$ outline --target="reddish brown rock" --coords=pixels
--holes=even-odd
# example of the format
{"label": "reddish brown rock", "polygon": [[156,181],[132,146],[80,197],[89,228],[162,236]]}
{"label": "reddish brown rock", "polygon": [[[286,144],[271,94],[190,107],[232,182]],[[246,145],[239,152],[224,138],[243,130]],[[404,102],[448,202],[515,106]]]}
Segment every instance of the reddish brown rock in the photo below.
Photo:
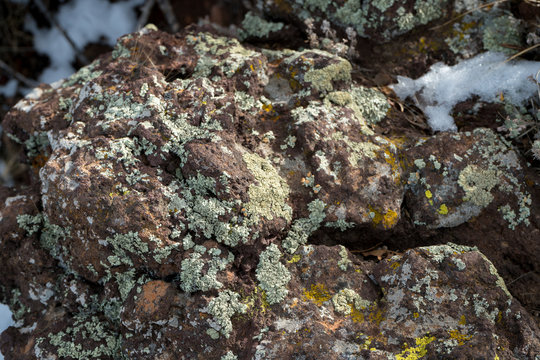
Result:
{"label": "reddish brown rock", "polygon": [[[536,323],[508,290],[496,267],[508,271],[503,258],[493,255],[495,266],[479,251],[451,244],[416,248],[431,234],[444,244],[449,231],[458,232],[483,217],[491,217],[498,227],[504,226],[506,240],[521,232],[538,233],[536,193],[522,173],[526,166],[515,152],[490,130],[479,129],[469,134],[441,134],[420,141],[418,133],[402,142],[382,134],[379,124],[388,120],[388,98],[377,90],[360,86],[351,76],[352,66],[347,60],[320,50],[263,50],[242,45],[236,40],[193,29],[174,36],[147,29],[121,38],[112,54],[105,55],[63,82],[45,87],[18,104],[2,122],[8,137],[25,146],[24,160],[28,165],[41,155],[28,175],[31,186],[0,190],[0,270],[7,275],[0,280],[0,300],[10,306],[18,322],[1,335],[0,346],[7,359],[31,358],[120,359],[169,359],[206,357],[210,359],[355,358],[406,358],[411,354],[433,357],[467,358],[483,352],[494,358],[531,358],[540,348]],[[411,249],[377,262],[369,260],[369,248],[379,237],[394,245],[412,243]],[[393,236],[414,227],[408,237]],[[521,249],[518,255],[535,265]],[[321,245],[341,242],[350,247]],[[524,239],[515,239],[517,246],[524,247]],[[490,259],[495,248],[487,247]]]}

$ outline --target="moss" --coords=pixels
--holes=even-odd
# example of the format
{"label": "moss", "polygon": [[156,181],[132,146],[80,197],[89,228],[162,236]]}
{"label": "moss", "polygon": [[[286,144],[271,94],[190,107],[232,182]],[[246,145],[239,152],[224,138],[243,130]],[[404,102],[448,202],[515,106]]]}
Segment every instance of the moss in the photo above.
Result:
{"label": "moss", "polygon": [[310,213],[309,217],[298,219],[294,221],[291,228],[283,242],[283,246],[288,252],[292,254],[297,250],[299,246],[305,244],[309,236],[318,229],[326,216],[324,212],[326,204],[317,198],[308,204],[308,209]]}
{"label": "moss", "polygon": [[212,315],[214,319],[220,327],[220,333],[226,337],[229,338],[233,328],[231,319],[234,314],[241,313],[245,313],[247,309],[246,305],[240,303],[240,295],[230,290],[221,291],[218,296],[212,299],[208,305],[207,312]]}
{"label": "moss", "polygon": [[254,14],[250,11],[248,11],[245,16],[242,22],[242,28],[239,32],[239,39],[242,41],[251,36],[262,38],[268,36],[271,32],[275,32],[280,30],[283,28],[284,24],[280,22],[271,22],[267,21],[260,17]]}
{"label": "moss", "polygon": [[282,254],[279,249],[275,244],[270,244],[260,255],[260,259],[256,271],[256,276],[260,286],[266,293],[268,302],[270,305],[278,303],[282,301],[287,296],[288,292],[287,285],[291,279],[290,273],[284,265],[280,261]]}
{"label": "moss", "polygon": [[281,217],[291,222],[292,217],[292,208],[286,203],[290,190],[285,180],[281,178],[276,170],[269,161],[257,155],[245,152],[243,156],[244,161],[246,165],[255,178],[258,184],[251,184],[248,190],[249,202],[244,206],[250,218],[250,223],[256,223],[263,217],[268,220],[273,220],[274,216]]}

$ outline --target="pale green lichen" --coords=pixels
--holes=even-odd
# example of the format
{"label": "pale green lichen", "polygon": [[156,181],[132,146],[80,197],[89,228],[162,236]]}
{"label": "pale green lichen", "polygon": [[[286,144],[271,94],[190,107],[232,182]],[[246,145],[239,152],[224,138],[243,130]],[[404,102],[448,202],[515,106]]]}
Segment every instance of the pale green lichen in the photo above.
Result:
{"label": "pale green lichen", "polygon": [[238,358],[232,351],[228,351],[225,355],[222,356],[220,360],[237,360]]}
{"label": "pale green lichen", "polygon": [[359,167],[363,165],[366,159],[373,159],[376,157],[377,153],[381,151],[381,147],[372,142],[359,142],[351,140],[348,136],[337,130],[331,137],[332,140],[341,141],[347,145],[348,149],[349,155],[348,159],[352,167]]}
{"label": "pale green lichen", "polygon": [[346,271],[351,264],[352,266],[352,261],[348,258],[348,254],[347,250],[344,246],[340,245],[339,244],[340,249],[339,254],[341,258],[340,259],[338,262],[338,266],[342,271]]}
{"label": "pale green lichen", "polygon": [[[121,335],[109,328],[107,323],[99,320],[98,316],[87,316],[81,313],[75,316],[74,324],[62,331],[56,333],[52,332],[48,334],[46,338],[38,338],[34,346],[34,354],[39,358],[53,358],[48,355],[63,357],[68,357],[80,360],[88,360],[107,357],[120,358],[122,342]],[[41,344],[46,340],[56,348],[54,354],[49,354],[41,349]],[[85,339],[85,345],[89,342],[94,344],[83,347],[82,343],[75,341],[78,338]]]}
{"label": "pale green lichen", "polygon": [[[222,200],[218,198],[216,192],[215,179],[201,175],[199,172],[197,175],[186,179],[180,183],[178,182],[172,182],[165,192],[166,196],[170,199],[169,207],[169,211],[174,214],[183,212],[184,217],[187,221],[187,225],[188,229],[200,232],[205,238],[212,239],[229,246],[233,247],[240,243],[245,243],[248,239],[250,232],[249,227],[242,223],[239,217],[234,216],[228,221],[219,220],[219,217],[231,213],[234,208],[241,208],[241,202],[238,200],[232,201]],[[178,195],[175,191],[181,187],[183,188]]]}
{"label": "pale green lichen", "polygon": [[212,257],[210,261],[202,259],[201,253],[197,252],[193,252],[190,257],[183,260],[181,264],[181,269],[180,278],[182,290],[189,293],[197,291],[207,291],[213,289],[219,289],[224,285],[216,279],[219,271],[225,270],[228,264],[234,262],[234,255],[230,252],[226,258],[220,256],[222,251],[216,248],[209,252]]}
{"label": "pale green lichen", "polygon": [[37,232],[41,229],[43,222],[43,217],[40,213],[36,215],[32,215],[26,214],[17,215],[17,222],[19,227],[26,231],[27,235],[30,236]]}
{"label": "pale green lichen", "polygon": [[352,66],[347,60],[336,57],[337,63],[333,63],[321,69],[311,69],[306,72],[304,76],[304,80],[310,82],[312,87],[318,91],[323,92],[329,92],[333,91],[333,82],[340,81],[351,82],[351,76]]}
{"label": "pale green lichen", "polygon": [[312,11],[318,9],[324,12],[326,11],[328,6],[332,3],[332,0],[303,0],[303,6],[308,9]]}
{"label": "pale green lichen", "polygon": [[284,144],[280,145],[281,150],[286,150],[288,147],[293,148],[294,148],[296,141],[296,137],[292,135],[290,135],[284,140]]}
{"label": "pale green lichen", "polygon": [[256,270],[256,276],[260,286],[265,291],[267,302],[271,305],[281,302],[288,294],[287,284],[291,279],[290,273],[284,265],[280,261],[282,255],[278,247],[274,244],[270,244],[260,255],[259,263]]}
{"label": "pale green lichen", "polygon": [[148,253],[149,249],[148,244],[141,240],[137,232],[129,232],[126,234],[116,234],[115,236],[106,238],[107,243],[112,246],[113,255],[108,256],[107,259],[111,266],[118,266],[123,264],[132,266],[133,262],[128,254],[129,253],[133,253],[140,257],[144,257]]}
{"label": "pale green lichen", "polygon": [[352,86],[350,92],[352,100],[357,107],[359,112],[365,121],[369,124],[376,124],[383,119],[390,108],[390,106],[384,94],[379,91],[378,90],[361,86]]}
{"label": "pale green lichen", "polygon": [[334,306],[335,311],[344,315],[350,315],[352,311],[352,307],[359,311],[369,307],[372,303],[368,300],[362,299],[358,293],[351,289],[347,288],[341,290],[332,297],[332,302]]}
{"label": "pale green lichen", "polygon": [[261,217],[269,220],[274,219],[274,216],[281,217],[291,222],[292,217],[292,209],[287,203],[290,190],[285,180],[281,178],[277,171],[269,161],[256,154],[247,152],[243,154],[243,159],[246,165],[255,178],[258,184],[251,184],[248,190],[249,202],[244,206],[251,219],[250,223],[257,223]]}
{"label": "pale green lichen", "polygon": [[239,39],[242,41],[251,36],[262,38],[267,37],[270,33],[275,32],[281,30],[284,26],[284,24],[280,22],[270,22],[254,14],[250,11],[248,11],[245,16],[242,22],[242,28],[239,32]]}
{"label": "pale green lichen", "polygon": [[100,65],[100,61],[95,59],[92,63],[79,69],[76,73],[70,76],[62,85],[63,88],[67,87],[72,86],[76,84],[85,84],[94,79],[100,76],[103,72],[99,70],[95,71],[93,70]]}
{"label": "pale green lichen", "polygon": [[228,339],[233,329],[232,321],[231,320],[232,316],[238,313],[242,314],[247,311],[247,306],[241,303],[239,294],[230,290],[221,291],[218,296],[212,299],[208,305],[207,312],[213,316],[214,321],[216,321],[220,328],[218,331]]}
{"label": "pale green lichen", "polygon": [[298,249],[298,247],[306,243],[310,235],[318,229],[326,216],[324,211],[326,204],[317,198],[308,204],[309,216],[308,218],[302,218],[294,221],[291,228],[282,244],[285,249],[292,254]]}
{"label": "pale green lichen", "polygon": [[[208,78],[212,72],[214,67],[219,67],[227,77],[231,77],[238,72],[238,70],[245,66],[248,61],[255,58],[259,55],[256,51],[250,50],[244,47],[235,39],[224,37],[218,37],[208,33],[200,33],[186,36],[187,43],[194,46],[195,50],[199,56],[199,59],[192,75],[192,78]],[[258,77],[265,77],[263,65],[261,68],[255,72]],[[219,57],[223,56],[221,61],[211,56],[212,55]]]}
{"label": "pale green lichen", "polygon": [[521,48],[522,44],[521,39],[522,30],[520,21],[512,16],[510,15],[503,15],[498,17],[488,20],[485,26],[482,38],[484,49],[490,51],[502,52],[511,55],[515,53],[517,49]]}
{"label": "pale green lichen", "polygon": [[472,202],[472,203],[481,207],[485,207],[489,205],[493,199],[493,196],[490,191],[498,184],[500,175],[494,169],[483,169],[475,165],[469,165],[461,171],[458,180],[458,184],[462,187],[465,192],[464,200]]}

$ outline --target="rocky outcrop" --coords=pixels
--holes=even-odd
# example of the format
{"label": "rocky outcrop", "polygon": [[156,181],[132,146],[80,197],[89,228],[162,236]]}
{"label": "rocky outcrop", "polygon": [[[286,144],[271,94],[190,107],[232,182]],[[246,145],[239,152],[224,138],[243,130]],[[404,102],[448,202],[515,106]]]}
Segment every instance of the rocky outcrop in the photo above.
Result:
{"label": "rocky outcrop", "polygon": [[[502,258],[484,256],[481,240],[477,248],[447,243],[395,252],[379,248],[380,262],[371,261],[363,233],[400,243],[399,232],[414,226],[413,235],[425,240],[426,234],[439,234],[444,241],[447,227],[471,235],[464,228],[475,221],[505,229],[514,246],[538,254],[538,207],[534,201],[537,188],[526,165],[501,137],[487,128],[461,134],[442,133],[429,138],[414,136],[404,139],[382,133],[380,123],[392,114],[386,96],[376,89],[362,86],[351,77],[352,65],[345,59],[321,50],[265,50],[242,45],[236,40],[193,28],[175,36],[148,29],[121,38],[112,54],[103,56],[65,81],[37,88],[9,113],[2,125],[9,138],[25,147],[24,159],[29,165],[29,185],[1,190],[0,299],[9,304],[18,323],[1,334],[0,346],[7,359],[101,358],[178,359],[182,358],[245,359],[326,358],[333,359],[473,358],[479,354],[491,358],[531,358],[540,351],[539,331],[532,317],[510,293],[497,269],[507,276],[511,272]],[[512,261],[528,255],[521,249]]]}

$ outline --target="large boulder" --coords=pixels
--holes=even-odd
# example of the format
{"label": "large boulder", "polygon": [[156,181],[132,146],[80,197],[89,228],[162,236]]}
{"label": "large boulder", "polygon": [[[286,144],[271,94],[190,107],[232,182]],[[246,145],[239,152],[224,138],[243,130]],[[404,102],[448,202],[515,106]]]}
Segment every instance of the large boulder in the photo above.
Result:
{"label": "large boulder", "polygon": [[[0,347],[7,359],[112,359],[125,358],[170,359],[206,357],[210,359],[326,358],[337,359],[433,357],[470,358],[480,353],[493,358],[530,358],[540,350],[537,324],[508,290],[496,267],[503,268],[503,258],[492,263],[476,248],[451,244],[417,248],[398,253],[365,251],[375,238],[397,235],[404,224],[431,233],[468,224],[484,215],[511,231],[538,233],[538,207],[534,202],[533,186],[522,173],[526,166],[502,139],[487,129],[461,135],[441,134],[422,141],[419,136],[403,139],[383,135],[379,125],[387,117],[390,106],[384,94],[353,81],[349,61],[321,50],[265,50],[242,45],[236,40],[193,28],[173,36],[148,28],[120,39],[114,50],[62,82],[39,87],[14,107],[1,124],[10,140],[24,147],[23,159],[28,165],[28,184],[14,189],[0,188],[0,271],[0,301],[9,304],[17,322],[0,336]],[[372,254],[390,255],[380,262],[370,261]],[[366,233],[375,237],[364,242]]]}

